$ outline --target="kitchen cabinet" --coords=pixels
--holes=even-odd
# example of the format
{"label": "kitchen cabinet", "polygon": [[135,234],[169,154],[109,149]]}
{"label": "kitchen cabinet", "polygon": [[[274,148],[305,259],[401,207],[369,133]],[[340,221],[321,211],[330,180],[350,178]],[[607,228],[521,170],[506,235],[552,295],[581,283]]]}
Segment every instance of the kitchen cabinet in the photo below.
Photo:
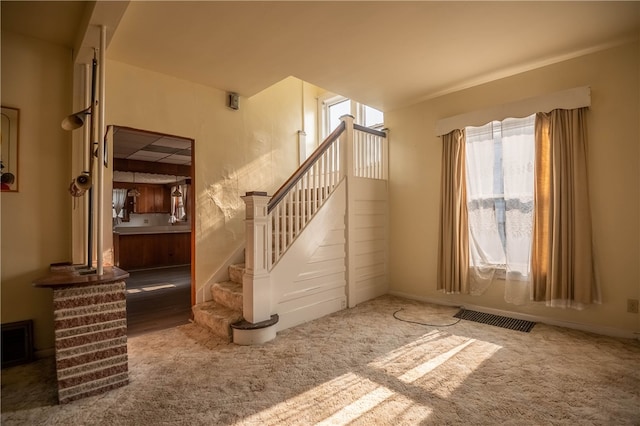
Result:
{"label": "kitchen cabinet", "polygon": [[142,184],[137,186],[141,194],[137,198],[135,212],[138,213],[170,213],[170,205],[171,197],[169,188],[163,185]]}
{"label": "kitchen cabinet", "polygon": [[141,193],[138,197],[127,196],[124,207],[124,221],[129,222],[129,213],[170,213],[171,209],[171,202],[170,187],[159,184],[151,184],[129,183],[114,182],[113,188],[123,188],[128,191],[135,188]]}
{"label": "kitchen cabinet", "polygon": [[191,232],[184,232],[182,233],[125,234],[114,233],[114,253],[116,266],[126,270],[140,269],[178,265],[191,264]]}

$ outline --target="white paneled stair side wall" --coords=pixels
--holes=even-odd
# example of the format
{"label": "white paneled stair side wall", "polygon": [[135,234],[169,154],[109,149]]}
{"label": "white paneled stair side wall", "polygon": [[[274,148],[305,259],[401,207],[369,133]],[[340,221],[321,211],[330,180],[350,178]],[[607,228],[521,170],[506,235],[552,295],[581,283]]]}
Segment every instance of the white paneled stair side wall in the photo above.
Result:
{"label": "white paneled stair side wall", "polygon": [[360,303],[387,293],[389,285],[388,280],[388,193],[386,180],[368,179],[352,177],[349,182],[349,245],[348,249],[349,307],[353,307]]}
{"label": "white paneled stair side wall", "polygon": [[344,180],[338,187],[287,251],[287,255],[281,258],[271,271],[271,278],[273,309],[279,316],[278,330],[282,330],[313,319],[318,318],[345,308],[347,303],[346,286],[346,250],[345,227],[346,199],[346,185]]}

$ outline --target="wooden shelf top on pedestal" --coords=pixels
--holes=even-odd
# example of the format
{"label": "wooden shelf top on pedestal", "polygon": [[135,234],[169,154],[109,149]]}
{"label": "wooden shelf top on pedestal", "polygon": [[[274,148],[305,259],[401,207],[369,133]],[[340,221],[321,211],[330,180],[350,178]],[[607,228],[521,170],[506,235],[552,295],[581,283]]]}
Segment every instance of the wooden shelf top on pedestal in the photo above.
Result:
{"label": "wooden shelf top on pedestal", "polygon": [[50,274],[34,281],[33,284],[36,287],[55,288],[65,286],[80,286],[87,285],[106,284],[121,281],[129,277],[129,273],[117,267],[113,266],[105,267],[102,275],[98,275],[95,271],[90,272],[86,271],[86,267],[78,265],[71,265],[65,264],[63,265],[52,265]]}

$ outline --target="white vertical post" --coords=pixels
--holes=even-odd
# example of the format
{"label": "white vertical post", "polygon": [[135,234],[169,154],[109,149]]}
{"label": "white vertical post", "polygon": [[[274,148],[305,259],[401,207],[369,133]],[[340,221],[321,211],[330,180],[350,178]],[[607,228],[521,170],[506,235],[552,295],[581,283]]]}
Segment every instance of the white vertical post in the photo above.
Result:
{"label": "white vertical post", "polygon": [[341,146],[342,152],[340,153],[342,162],[343,162],[346,177],[349,178],[354,177],[354,117],[350,115],[345,115],[339,118],[345,122],[345,131],[342,138],[344,142]]}
{"label": "white vertical post", "polygon": [[381,169],[382,155],[380,147],[381,141],[381,137],[372,135],[371,139],[373,144],[374,158],[372,161],[373,177],[377,179],[381,179],[382,177]]}
{"label": "white vertical post", "polygon": [[300,230],[300,220],[301,216],[300,205],[300,180],[294,185],[293,189],[294,207],[293,205],[294,235],[298,235]]}
{"label": "white vertical post", "polygon": [[347,201],[346,206],[345,230],[346,248],[346,271],[347,297],[348,307],[355,307],[355,288],[353,280],[355,276],[355,257],[350,238],[353,233],[351,229],[355,222],[352,218],[354,210],[354,194],[352,189],[354,180],[354,117],[350,115],[340,117],[340,119],[345,122],[345,131],[342,136],[340,142],[341,146],[340,159],[343,166],[346,180],[346,197]]}
{"label": "white vertical post", "polygon": [[315,165],[312,165],[311,167],[305,175],[306,177],[306,192],[305,196],[308,201],[308,216],[312,216],[314,209],[314,199],[312,195],[313,191],[315,178],[314,169]]}
{"label": "white vertical post", "polygon": [[100,39],[99,83],[99,92],[98,97],[99,101],[99,105],[98,109],[99,113],[98,127],[99,133],[98,141],[97,176],[97,258],[97,267],[96,271],[97,275],[103,275],[104,227],[104,156],[105,120],[105,98],[106,86],[105,82],[106,44],[106,26],[102,25],[100,28],[101,32]]}
{"label": "white vertical post", "polygon": [[268,202],[270,198],[266,193],[256,192],[248,192],[243,198],[246,205],[246,235],[245,266],[246,270],[243,279],[243,316],[247,322],[256,323],[269,320],[271,316],[271,298],[270,277],[268,269],[268,252],[267,245],[269,240],[268,235]]}
{"label": "white vertical post", "polygon": [[382,138],[381,145],[382,143],[382,179],[388,180],[388,175],[389,153],[389,144],[390,132],[388,128],[386,128],[381,130],[386,133],[386,137]]}
{"label": "white vertical post", "polygon": [[282,211],[282,203],[279,203],[274,210],[272,215],[274,222],[273,231],[274,229],[273,240],[274,238],[273,250],[273,254],[274,252],[277,259],[280,255],[282,243],[282,238],[283,232],[281,231]]}
{"label": "white vertical post", "polygon": [[294,194],[291,190],[284,198],[285,204],[285,217],[286,229],[287,241],[286,248],[290,245],[292,241],[294,236],[293,225],[294,217],[293,213],[294,201]]}

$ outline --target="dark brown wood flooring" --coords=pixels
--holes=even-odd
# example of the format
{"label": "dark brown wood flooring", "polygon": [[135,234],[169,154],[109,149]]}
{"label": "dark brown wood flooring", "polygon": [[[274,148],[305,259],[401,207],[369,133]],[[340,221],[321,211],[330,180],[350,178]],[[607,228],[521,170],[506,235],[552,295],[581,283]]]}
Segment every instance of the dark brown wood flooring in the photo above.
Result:
{"label": "dark brown wood flooring", "polygon": [[183,266],[133,271],[128,271],[130,276],[126,281],[126,288],[128,335],[133,336],[163,329],[169,328],[188,323],[191,317],[191,286],[190,265]]}

